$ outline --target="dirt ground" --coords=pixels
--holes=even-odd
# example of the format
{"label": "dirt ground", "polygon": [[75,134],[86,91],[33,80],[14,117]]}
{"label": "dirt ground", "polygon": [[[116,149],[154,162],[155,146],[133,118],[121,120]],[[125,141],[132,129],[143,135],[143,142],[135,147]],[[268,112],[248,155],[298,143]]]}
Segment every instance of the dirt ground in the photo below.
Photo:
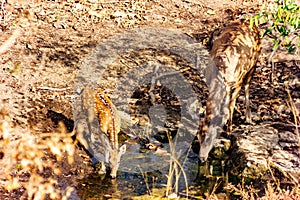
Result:
{"label": "dirt ground", "polygon": [[[56,113],[55,118],[64,120],[68,130],[71,131],[73,127],[72,121],[73,117],[72,108],[73,88],[75,77],[85,58],[104,39],[126,30],[142,27],[157,27],[175,29],[183,32],[201,42],[205,41],[213,30],[217,27],[252,13],[256,13],[260,9],[259,1],[255,0],[244,1],[238,0],[229,0],[223,1],[219,0],[209,1],[183,0],[141,1],[114,1],[110,0],[102,1],[38,1],[32,4],[25,1],[8,1],[1,7],[2,17],[0,23],[1,30],[0,39],[1,48],[0,53],[1,72],[0,77],[0,96],[1,101],[0,108],[20,130],[29,130],[35,133],[51,133],[59,130],[58,125],[51,118],[51,113]],[[75,163],[71,165],[62,162],[61,167],[64,175],[58,176],[61,189],[68,185],[77,187],[78,177],[91,173],[92,169],[88,164],[88,158],[80,148],[76,148]],[[12,192],[0,189],[0,199],[18,199],[24,191],[22,189]],[[262,55],[260,59],[261,66],[265,61],[266,55]],[[265,46],[264,49],[270,49],[270,46]],[[111,87],[106,90],[111,91]]]}

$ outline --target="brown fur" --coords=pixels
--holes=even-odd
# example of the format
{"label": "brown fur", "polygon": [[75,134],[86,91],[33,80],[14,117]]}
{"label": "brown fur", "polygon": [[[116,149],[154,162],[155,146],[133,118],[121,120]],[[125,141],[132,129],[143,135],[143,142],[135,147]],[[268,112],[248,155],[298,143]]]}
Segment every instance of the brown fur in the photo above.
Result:
{"label": "brown fur", "polygon": [[118,134],[120,131],[120,125],[119,118],[117,112],[117,110],[113,104],[110,100],[103,92],[100,88],[99,88],[95,94],[95,104],[96,116],[98,117],[101,131],[107,135],[112,143],[114,149],[118,149]]}
{"label": "brown fur", "polygon": [[225,119],[218,119],[218,116],[213,116],[212,108],[221,107],[220,105],[214,105],[212,94],[208,98],[207,103],[207,107],[205,119],[200,122],[200,131],[197,135],[200,143],[200,147],[199,158],[205,160],[212,147],[218,131],[216,127],[210,129],[208,124],[213,119],[218,122],[227,121],[228,132],[231,133],[232,129],[232,117],[235,105],[236,99],[243,83],[245,84],[246,119],[247,123],[251,121],[251,113],[249,107],[249,84],[255,70],[255,66],[261,49],[260,36],[256,26],[251,30],[247,24],[243,24],[240,22],[236,22],[214,32],[211,38],[211,45],[210,55],[212,60],[215,64],[219,72],[217,79],[218,78],[223,80],[226,92],[225,94],[226,102],[228,102],[228,108],[225,108],[223,112],[228,114],[222,117]]}
{"label": "brown fur", "polygon": [[[84,106],[88,111],[88,119],[89,123],[93,122],[95,118],[99,121],[99,126],[102,134],[106,134],[109,140],[109,143],[105,143],[105,141],[102,141],[102,144],[105,148],[105,162],[109,164],[111,172],[110,174],[112,178],[115,178],[119,166],[121,155],[125,153],[126,149],[126,145],[122,145],[119,149],[118,139],[118,135],[120,131],[120,118],[114,105],[111,101],[104,93],[100,88],[96,91],[88,87],[86,87],[83,92],[82,97],[83,95],[83,102]],[[87,149],[89,148],[87,141],[78,133],[77,137],[80,143]],[[103,160],[102,165],[104,166]]]}

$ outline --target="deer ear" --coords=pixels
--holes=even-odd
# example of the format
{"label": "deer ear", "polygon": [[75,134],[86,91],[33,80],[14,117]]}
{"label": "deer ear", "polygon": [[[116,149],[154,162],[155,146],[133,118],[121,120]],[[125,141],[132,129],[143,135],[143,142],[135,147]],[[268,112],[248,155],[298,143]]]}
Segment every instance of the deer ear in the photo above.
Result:
{"label": "deer ear", "polygon": [[122,145],[119,149],[119,151],[122,155],[123,154],[126,152],[126,144]]}

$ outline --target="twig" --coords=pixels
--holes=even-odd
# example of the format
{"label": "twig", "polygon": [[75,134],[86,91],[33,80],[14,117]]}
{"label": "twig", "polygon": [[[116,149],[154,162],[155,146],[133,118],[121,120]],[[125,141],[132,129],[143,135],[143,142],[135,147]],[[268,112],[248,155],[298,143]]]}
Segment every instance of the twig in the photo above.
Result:
{"label": "twig", "polygon": [[130,1],[124,0],[116,0],[118,1],[111,0],[107,0],[109,1],[99,2],[97,3],[100,4],[109,4],[124,3],[130,3]]}
{"label": "twig", "polygon": [[154,105],[155,99],[155,95],[153,94],[153,90],[154,90],[157,78],[157,73],[159,69],[159,66],[154,66],[152,74],[153,74],[152,78],[151,79],[151,86],[149,90],[149,94],[151,98],[151,101]]}
{"label": "twig", "polygon": [[20,36],[21,32],[19,29],[15,29],[17,30],[14,30],[13,34],[0,46],[0,55],[5,53],[10,47],[14,45],[16,39]]}
{"label": "twig", "polygon": [[139,165],[138,166],[138,167],[141,173],[143,178],[148,192],[151,197],[152,195],[152,191],[149,186],[147,179],[147,175],[145,171],[144,173]]}
{"label": "twig", "polygon": [[283,176],[287,178],[293,182],[293,184],[298,185],[299,183],[299,182],[296,177],[295,177],[290,173],[283,170],[281,168],[279,165],[268,159],[267,162],[268,162],[268,166],[267,166],[272,177],[277,186],[277,189],[280,189],[280,185],[279,180],[277,180],[271,168],[271,167],[276,169],[280,171],[281,172]]}
{"label": "twig", "polygon": [[184,173],[184,169],[183,167],[177,159],[172,155],[171,154],[172,161],[179,167],[181,172],[182,172],[183,177],[185,181],[186,192],[186,196],[188,199],[189,195],[188,181],[185,171]]}
{"label": "twig", "polygon": [[271,70],[270,81],[273,82],[274,76],[274,64],[271,60],[275,53],[278,49],[282,41],[280,41],[277,46],[272,52],[268,59],[268,66],[272,65],[271,66]]}
{"label": "twig", "polygon": [[39,89],[43,90],[58,91],[63,91],[71,89],[69,88],[71,87],[61,88],[54,88],[48,87],[40,86],[36,88]]}
{"label": "twig", "polygon": [[292,112],[294,116],[294,123],[298,140],[299,152],[300,150],[300,138],[298,126],[298,122],[300,122],[300,118],[297,113],[297,109],[295,104],[290,93],[290,91],[288,87],[287,83],[285,83],[285,88],[288,94],[289,99],[289,103],[288,101],[287,103],[292,110]]}
{"label": "twig", "polygon": [[[274,64],[271,60],[275,53],[278,49],[280,46],[282,42],[282,40],[279,40],[279,42],[276,48],[273,50],[268,59],[268,66],[272,65],[271,66],[271,70],[272,68],[270,79],[271,82],[273,82],[274,78]],[[295,35],[295,37],[291,39],[289,37],[290,41],[292,41],[296,38],[297,38],[298,35],[296,34],[299,34],[300,30],[295,30],[291,32],[290,35]]]}

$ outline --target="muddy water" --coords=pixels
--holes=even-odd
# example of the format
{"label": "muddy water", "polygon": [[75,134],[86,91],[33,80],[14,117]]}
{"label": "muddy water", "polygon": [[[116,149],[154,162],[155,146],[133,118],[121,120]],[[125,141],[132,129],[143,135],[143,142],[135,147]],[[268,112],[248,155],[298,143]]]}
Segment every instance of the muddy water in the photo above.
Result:
{"label": "muddy water", "polygon": [[[82,180],[77,191],[78,196],[82,199],[96,198],[97,199],[146,199],[165,196],[166,188],[170,168],[171,154],[166,152],[170,152],[170,148],[168,144],[164,144],[162,154],[158,154],[154,152],[146,153],[139,153],[139,145],[129,144],[127,152],[122,158],[121,165],[119,170],[117,179],[113,180],[108,177],[92,174],[87,178]],[[225,173],[220,171],[225,169],[216,165],[222,164],[217,162],[215,167],[205,165],[201,166],[200,178],[196,179],[198,171],[198,160],[196,155],[189,149],[190,144],[182,142],[180,149],[186,149],[186,152],[177,152],[176,155],[180,164],[184,170],[184,174],[180,173],[177,177],[180,177],[178,183],[178,192],[181,197],[186,197],[186,192],[188,187],[190,198],[200,198],[205,192],[208,193],[215,189],[215,185],[220,183],[220,178],[225,181]],[[174,183],[175,179],[173,179],[173,187]]]}

